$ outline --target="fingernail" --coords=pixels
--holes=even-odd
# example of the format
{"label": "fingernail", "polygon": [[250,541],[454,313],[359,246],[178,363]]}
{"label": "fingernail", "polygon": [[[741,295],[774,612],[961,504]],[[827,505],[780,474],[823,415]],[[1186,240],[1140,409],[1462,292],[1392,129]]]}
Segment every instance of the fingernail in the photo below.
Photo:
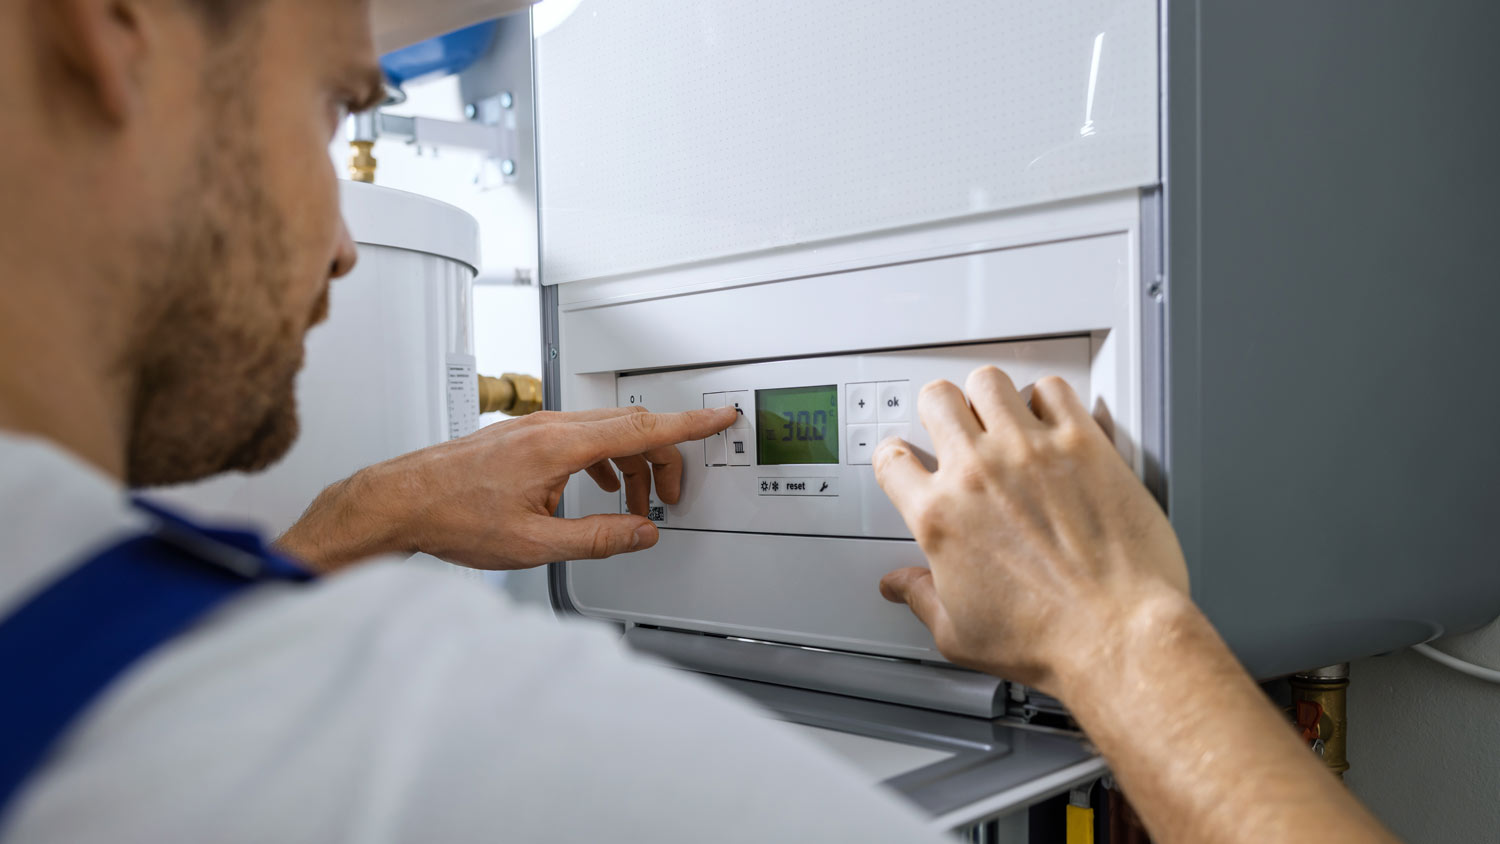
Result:
{"label": "fingernail", "polygon": [[656,529],[653,525],[647,524],[637,528],[634,533],[634,542],[632,546],[632,550],[649,546],[655,539]]}

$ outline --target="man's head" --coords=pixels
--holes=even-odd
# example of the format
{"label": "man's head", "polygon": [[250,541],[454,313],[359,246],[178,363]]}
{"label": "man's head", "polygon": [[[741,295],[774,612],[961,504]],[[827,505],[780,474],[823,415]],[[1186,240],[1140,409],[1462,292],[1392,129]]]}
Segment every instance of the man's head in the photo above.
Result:
{"label": "man's head", "polygon": [[5,228],[0,253],[53,276],[33,292],[61,319],[88,326],[79,340],[96,346],[97,366],[119,386],[125,445],[124,474],[133,486],[187,481],[226,470],[262,468],[286,452],[298,432],[293,388],[306,332],[326,311],[328,282],[353,267],[353,246],[340,218],[335,173],[326,148],[348,109],[369,106],[381,91],[364,0],[2,0],[11,80],[0,84],[0,106],[14,124],[0,133],[9,153],[0,175],[22,190]]}

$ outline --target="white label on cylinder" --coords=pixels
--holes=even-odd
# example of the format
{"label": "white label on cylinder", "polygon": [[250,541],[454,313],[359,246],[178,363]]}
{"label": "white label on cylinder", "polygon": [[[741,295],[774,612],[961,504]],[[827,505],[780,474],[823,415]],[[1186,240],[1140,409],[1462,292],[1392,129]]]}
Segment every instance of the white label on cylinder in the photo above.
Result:
{"label": "white label on cylinder", "polygon": [[446,386],[449,439],[455,439],[475,432],[478,427],[479,407],[475,357],[471,355],[449,354],[446,359]]}

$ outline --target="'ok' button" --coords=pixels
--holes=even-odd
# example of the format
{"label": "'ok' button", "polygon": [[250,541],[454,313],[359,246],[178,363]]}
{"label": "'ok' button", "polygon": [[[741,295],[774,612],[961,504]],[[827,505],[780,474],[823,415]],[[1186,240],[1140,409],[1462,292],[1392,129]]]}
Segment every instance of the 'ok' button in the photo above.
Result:
{"label": "'ok' button", "polygon": [[879,382],[877,393],[877,418],[879,422],[902,422],[911,420],[910,406],[911,402],[909,381]]}

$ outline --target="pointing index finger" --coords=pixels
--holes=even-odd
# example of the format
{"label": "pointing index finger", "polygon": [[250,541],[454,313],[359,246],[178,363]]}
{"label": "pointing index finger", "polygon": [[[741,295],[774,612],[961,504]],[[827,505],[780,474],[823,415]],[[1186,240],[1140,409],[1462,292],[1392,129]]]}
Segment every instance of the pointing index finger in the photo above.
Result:
{"label": "pointing index finger", "polygon": [[643,454],[684,442],[704,439],[729,427],[739,417],[735,408],[715,408],[677,413],[635,413],[609,419],[582,423],[577,426],[577,435],[562,446],[561,454],[572,472],[603,459]]}

